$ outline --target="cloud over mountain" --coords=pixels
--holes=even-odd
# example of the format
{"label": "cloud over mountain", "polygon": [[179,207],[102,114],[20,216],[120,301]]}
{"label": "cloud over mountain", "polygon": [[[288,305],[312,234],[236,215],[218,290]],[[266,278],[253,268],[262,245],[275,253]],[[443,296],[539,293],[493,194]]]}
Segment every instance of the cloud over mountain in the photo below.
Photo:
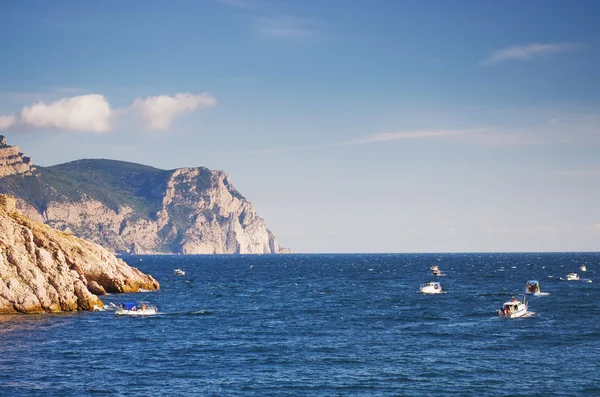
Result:
{"label": "cloud over mountain", "polygon": [[69,98],[63,98],[54,102],[47,104],[41,101],[36,104],[23,108],[20,115],[20,120],[23,124],[39,128],[54,128],[63,130],[101,133],[111,131],[111,109],[109,104],[103,95],[93,94],[89,95],[82,95]]}
{"label": "cloud over mountain", "polygon": [[120,118],[119,116],[129,113],[137,113],[144,122],[146,127],[151,130],[168,130],[174,118],[183,113],[193,111],[199,108],[213,106],[217,103],[217,99],[208,94],[179,93],[173,96],[162,95],[143,98],[137,97],[129,107],[116,109],[111,107],[108,101],[102,94],[89,94],[63,98],[50,102],[41,101],[25,107],[16,115],[0,115],[0,130],[5,130],[17,126],[21,128],[29,128],[52,129],[88,133],[106,133],[112,131],[113,126]]}
{"label": "cloud over mountain", "polygon": [[169,128],[173,118],[182,113],[192,111],[202,107],[214,106],[217,102],[215,98],[205,93],[201,94],[179,93],[174,96],[168,96],[164,95],[148,97],[144,99],[140,98],[136,98],[131,108],[138,111],[147,128],[153,130],[166,130]]}

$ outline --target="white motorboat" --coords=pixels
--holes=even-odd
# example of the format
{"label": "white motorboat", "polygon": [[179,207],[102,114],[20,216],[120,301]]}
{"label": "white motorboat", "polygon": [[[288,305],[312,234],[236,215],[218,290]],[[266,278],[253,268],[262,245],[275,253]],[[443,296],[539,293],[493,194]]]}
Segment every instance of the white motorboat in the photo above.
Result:
{"label": "white motorboat", "polygon": [[115,315],[117,316],[121,315],[136,316],[140,316],[157,315],[158,311],[157,307],[147,302],[123,302],[120,306],[115,309]]}
{"label": "white motorboat", "polygon": [[586,265],[585,264],[581,265],[580,270],[580,271],[585,272],[587,271]]}
{"label": "white motorboat", "polygon": [[439,267],[434,265],[435,266],[430,266],[430,269],[433,275],[436,276],[445,276],[445,274],[442,274],[440,270],[439,271]]}
{"label": "white motorboat", "polygon": [[179,276],[183,276],[185,275],[185,271],[179,268],[175,269],[174,270],[174,275]]}
{"label": "white motorboat", "polygon": [[522,317],[528,313],[528,304],[524,296],[522,301],[517,300],[514,296],[511,300],[504,303],[502,308],[497,312],[501,317],[510,318],[515,318]]}
{"label": "white motorboat", "polygon": [[580,280],[579,274],[572,272],[568,274],[567,273],[566,279],[570,281],[576,280]]}
{"label": "white motorboat", "polygon": [[526,285],[525,292],[526,294],[539,295],[541,294],[540,286],[538,281],[536,280],[529,280]]}
{"label": "white motorboat", "polygon": [[420,292],[426,294],[438,294],[442,292],[442,287],[439,282],[429,282],[420,286]]}

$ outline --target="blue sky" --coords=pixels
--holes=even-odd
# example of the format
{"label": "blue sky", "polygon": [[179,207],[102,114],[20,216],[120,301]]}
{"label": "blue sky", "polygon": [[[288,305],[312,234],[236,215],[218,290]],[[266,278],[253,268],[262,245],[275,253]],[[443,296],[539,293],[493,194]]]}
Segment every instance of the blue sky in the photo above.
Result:
{"label": "blue sky", "polygon": [[236,187],[249,198],[283,245],[302,252],[600,251],[600,21],[599,1],[345,1],[206,0],[202,1],[0,2],[0,131],[42,166],[84,158],[114,158],[166,168],[201,166],[228,171]]}

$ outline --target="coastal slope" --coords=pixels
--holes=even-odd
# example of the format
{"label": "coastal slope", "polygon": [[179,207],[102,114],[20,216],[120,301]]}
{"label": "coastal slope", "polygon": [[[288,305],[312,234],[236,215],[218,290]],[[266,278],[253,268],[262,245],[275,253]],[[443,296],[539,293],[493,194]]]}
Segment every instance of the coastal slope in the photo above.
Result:
{"label": "coastal slope", "polygon": [[130,266],[102,247],[69,234],[54,230],[48,226],[31,220],[16,209],[16,200],[12,196],[0,195],[0,313],[30,313],[87,310],[103,307],[101,300],[96,296],[112,292],[134,292],[159,289],[159,283],[153,278]]}
{"label": "coastal slope", "polygon": [[86,159],[49,167],[39,167],[31,174],[10,175],[0,179],[0,193],[11,194],[17,197],[17,207],[28,216],[53,227],[99,244],[115,253],[124,254],[148,254],[163,253],[186,254],[267,254],[288,253],[287,249],[280,248],[276,238],[248,200],[236,189],[225,172],[200,167],[163,170],[143,165],[120,161],[99,159]]}

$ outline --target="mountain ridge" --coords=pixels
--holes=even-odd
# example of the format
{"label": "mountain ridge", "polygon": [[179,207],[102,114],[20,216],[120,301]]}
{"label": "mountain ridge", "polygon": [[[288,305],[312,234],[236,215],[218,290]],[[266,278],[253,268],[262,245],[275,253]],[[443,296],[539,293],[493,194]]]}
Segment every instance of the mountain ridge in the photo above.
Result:
{"label": "mountain ridge", "polygon": [[120,254],[145,254],[164,253],[187,254],[252,253],[283,253],[289,251],[280,248],[274,235],[258,215],[250,202],[234,187],[226,172],[202,167],[191,167],[166,170],[131,162],[107,159],[81,159],[47,167],[36,166],[34,172],[6,176],[0,179],[0,193],[14,195],[17,199],[17,205],[21,211],[32,218],[58,229],[92,241]]}

